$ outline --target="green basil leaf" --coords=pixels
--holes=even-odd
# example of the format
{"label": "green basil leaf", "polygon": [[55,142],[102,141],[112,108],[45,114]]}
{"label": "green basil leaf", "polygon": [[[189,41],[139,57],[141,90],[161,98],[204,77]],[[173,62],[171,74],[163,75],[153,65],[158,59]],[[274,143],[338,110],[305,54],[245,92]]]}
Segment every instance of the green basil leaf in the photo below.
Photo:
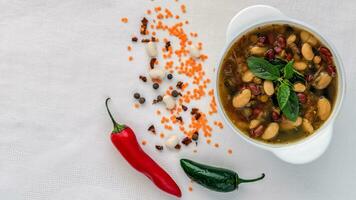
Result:
{"label": "green basil leaf", "polygon": [[268,80],[276,80],[280,77],[280,73],[278,68],[273,65],[263,58],[260,58],[251,56],[247,59],[247,63],[250,70],[254,75],[260,78]]}
{"label": "green basil leaf", "polygon": [[294,71],[293,66],[294,62],[293,60],[289,62],[285,65],[284,70],[284,78],[288,79],[292,78],[294,74]]}
{"label": "green basil leaf", "polygon": [[290,91],[290,93],[289,98],[287,104],[283,107],[285,108],[281,109],[283,113],[289,120],[294,121],[298,118],[299,112],[299,103],[298,98],[295,92],[294,91]]}
{"label": "green basil leaf", "polygon": [[286,83],[282,82],[278,89],[277,94],[277,98],[280,109],[283,110],[283,109],[286,105],[289,99],[290,93],[290,88]]}
{"label": "green basil leaf", "polygon": [[275,58],[269,61],[272,65],[280,65],[284,66],[288,63],[284,60],[279,58]]}

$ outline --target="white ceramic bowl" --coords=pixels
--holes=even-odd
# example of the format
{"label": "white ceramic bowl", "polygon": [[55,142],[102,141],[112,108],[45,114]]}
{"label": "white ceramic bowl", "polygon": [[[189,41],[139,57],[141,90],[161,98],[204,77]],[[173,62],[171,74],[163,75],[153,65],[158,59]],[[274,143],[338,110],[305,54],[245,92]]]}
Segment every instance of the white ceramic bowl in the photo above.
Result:
{"label": "white ceramic bowl", "polygon": [[[234,131],[246,141],[251,144],[258,147],[272,152],[281,159],[287,162],[295,164],[302,164],[310,162],[321,156],[327,148],[331,140],[333,131],[333,125],[342,103],[345,91],[345,78],[344,71],[340,57],[333,45],[322,35],[311,26],[305,23],[290,18],[274,7],[263,5],[257,5],[255,6],[248,7],[242,10],[234,16],[229,25],[227,31],[227,39],[226,44],[218,64],[218,70],[216,70],[215,91],[215,95],[218,102],[219,111],[221,115]],[[242,132],[234,125],[226,114],[221,104],[218,85],[217,85],[222,62],[225,55],[230,48],[241,36],[257,27],[262,26],[267,24],[289,24],[307,30],[315,36],[326,46],[330,49],[333,55],[337,70],[338,76],[338,94],[331,114],[327,121],[314,133],[310,136],[304,139],[299,140],[295,143],[283,144],[268,144],[251,138]]]}

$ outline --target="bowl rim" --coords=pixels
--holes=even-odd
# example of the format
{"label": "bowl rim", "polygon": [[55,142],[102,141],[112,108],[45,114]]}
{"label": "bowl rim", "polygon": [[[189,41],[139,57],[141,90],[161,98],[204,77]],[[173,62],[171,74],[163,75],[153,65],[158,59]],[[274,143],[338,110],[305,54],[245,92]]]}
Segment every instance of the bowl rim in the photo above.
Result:
{"label": "bowl rim", "polygon": [[[268,20],[261,22],[252,23],[237,34],[228,42],[226,42],[225,46],[218,60],[217,68],[215,72],[214,86],[215,90],[214,95],[218,102],[218,109],[219,113],[232,130],[245,140],[251,144],[258,146],[264,149],[273,149],[290,148],[304,144],[316,139],[325,132],[324,130],[333,124],[335,120],[338,115],[342,105],[345,94],[346,89],[346,85],[345,74],[343,64],[340,56],[335,47],[324,35],[317,31],[311,26],[303,22],[285,16],[285,19],[280,19]],[[338,81],[337,98],[332,108],[332,112],[326,121],[314,133],[307,137],[298,140],[293,142],[276,144],[267,143],[251,138],[241,131],[235,126],[227,115],[221,101],[219,94],[219,89],[218,84],[221,67],[226,54],[235,42],[241,38],[245,34],[249,32],[258,27],[269,25],[273,25],[271,24],[291,25],[305,30],[309,32],[319,39],[323,45],[329,48],[332,53],[337,70]]]}

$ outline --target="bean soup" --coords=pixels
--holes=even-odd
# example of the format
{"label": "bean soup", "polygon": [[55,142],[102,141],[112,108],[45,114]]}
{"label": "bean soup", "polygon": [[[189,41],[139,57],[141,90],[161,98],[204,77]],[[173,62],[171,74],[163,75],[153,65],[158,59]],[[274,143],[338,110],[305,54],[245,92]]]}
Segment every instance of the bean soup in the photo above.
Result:
{"label": "bean soup", "polygon": [[245,34],[234,43],[225,55],[220,69],[218,78],[219,96],[225,113],[235,126],[250,137],[267,143],[284,144],[294,142],[313,134],[327,120],[330,115],[337,96],[337,73],[332,54],[328,48],[315,36],[309,32],[300,28],[288,25],[278,24],[272,24],[259,27]]}

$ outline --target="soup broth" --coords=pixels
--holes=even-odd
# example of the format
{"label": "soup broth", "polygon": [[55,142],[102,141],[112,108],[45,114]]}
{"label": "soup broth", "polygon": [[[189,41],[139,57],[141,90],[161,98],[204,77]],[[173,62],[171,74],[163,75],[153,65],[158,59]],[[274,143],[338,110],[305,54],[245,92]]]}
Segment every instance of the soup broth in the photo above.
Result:
{"label": "soup broth", "polygon": [[273,24],[256,28],[240,37],[230,48],[225,55],[220,68],[218,80],[219,96],[224,111],[233,124],[246,135],[254,139],[268,143],[284,144],[294,142],[309,136],[322,126],[330,115],[337,96],[337,73],[331,52],[318,38],[309,32],[294,26],[279,24]]}

